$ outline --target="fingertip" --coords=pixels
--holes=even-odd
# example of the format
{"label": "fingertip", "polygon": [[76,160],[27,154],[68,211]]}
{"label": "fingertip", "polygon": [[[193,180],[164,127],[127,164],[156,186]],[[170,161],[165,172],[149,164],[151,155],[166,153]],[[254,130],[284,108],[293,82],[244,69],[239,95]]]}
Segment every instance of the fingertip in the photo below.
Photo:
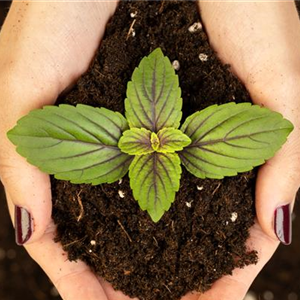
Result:
{"label": "fingertip", "polygon": [[51,221],[52,206],[51,199],[51,192],[49,176],[30,166],[31,172],[20,172],[22,175],[21,179],[16,176],[9,176],[10,179],[4,181],[6,196],[10,210],[11,215],[15,229],[15,233],[16,243],[21,246],[33,243],[41,238],[49,225]]}
{"label": "fingertip", "polygon": [[264,233],[274,240],[278,240],[283,244],[287,245],[291,243],[291,234],[292,228],[291,219],[291,215],[296,193],[298,189],[298,176],[290,176],[294,171],[294,166],[288,163],[283,158],[279,159],[276,157],[260,168],[257,179],[256,188],[256,212],[258,221]]}

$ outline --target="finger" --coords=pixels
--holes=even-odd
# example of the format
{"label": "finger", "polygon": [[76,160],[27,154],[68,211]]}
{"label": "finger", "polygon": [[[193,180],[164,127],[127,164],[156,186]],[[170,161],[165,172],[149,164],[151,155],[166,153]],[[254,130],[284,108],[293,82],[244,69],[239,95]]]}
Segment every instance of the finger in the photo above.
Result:
{"label": "finger", "polygon": [[105,291],[106,295],[107,295],[108,299],[113,300],[138,300],[138,298],[130,298],[130,297],[125,295],[120,291],[118,291],[114,290],[111,284],[102,278],[99,278],[99,283],[100,281],[101,285]]}
{"label": "finger", "polygon": [[[28,86],[24,89],[21,97],[21,91],[14,91],[14,94],[7,91],[5,85],[1,84],[3,81],[0,80],[0,84],[3,88],[2,93],[9,104],[4,105],[3,110],[0,111],[0,118],[2,121],[0,125],[0,142],[1,146],[0,159],[0,178],[5,188],[6,194],[10,196],[15,206],[16,214],[16,218],[15,222],[16,226],[16,242],[20,245],[38,240],[43,234],[51,219],[51,193],[49,176],[41,172],[35,167],[28,164],[25,159],[18,154],[14,146],[8,139],[6,135],[7,131],[13,127],[18,119],[25,113],[32,109],[37,108],[39,101],[44,101],[49,103],[56,100],[57,94],[53,89],[46,90],[46,94],[43,98],[43,93],[36,93]],[[17,99],[22,99],[18,105],[19,109],[14,109],[12,103]]]}
{"label": "finger", "polygon": [[300,165],[299,140],[298,138],[300,133],[297,127],[295,131],[279,153],[260,168],[257,180],[256,189],[256,207],[257,217],[262,228],[266,234],[273,238],[278,238],[282,243],[287,245],[291,243],[292,223],[291,213],[300,181]]}
{"label": "finger", "polygon": [[[138,300],[138,298],[131,298],[127,296],[125,296],[122,292],[114,290],[111,284],[102,278],[99,278],[99,282],[100,282],[108,298],[108,299],[115,300]],[[195,292],[193,293],[189,293],[181,298],[181,300],[197,300],[199,297],[199,293]]]}
{"label": "finger", "polygon": [[249,249],[255,249],[258,253],[258,261],[256,265],[252,265],[248,266],[243,269],[235,269],[232,275],[223,277],[217,281],[213,284],[212,288],[198,298],[198,300],[233,300],[231,299],[239,300],[243,300],[250,286],[257,275],[273,254],[275,251],[279,243],[273,239],[266,235],[264,233],[259,225],[255,224],[250,231],[250,238],[247,243]]}
{"label": "finger", "polygon": [[181,300],[198,300],[199,298],[199,294],[201,293],[197,292],[191,292],[193,293],[189,293],[182,298]]}
{"label": "finger", "polygon": [[[83,299],[88,300],[108,300],[106,295],[97,278],[84,263],[80,261],[76,262],[70,262],[67,258],[67,254],[62,249],[59,243],[54,243],[55,227],[52,221],[48,227],[44,235],[37,241],[25,246],[27,251],[31,256],[43,269],[47,274],[64,300],[79,300]],[[8,204],[11,216],[14,214],[14,205],[9,196],[8,197]]]}
{"label": "finger", "polygon": [[[286,78],[282,77],[277,79],[273,89],[269,87],[260,92],[249,90],[255,103],[269,108],[280,113],[294,124],[294,128],[286,142],[273,158],[268,161],[260,168],[257,179],[256,186],[256,211],[258,220],[264,232],[272,238],[277,238],[284,244],[290,244],[292,228],[291,219],[291,214],[296,194],[300,184],[300,153],[299,149],[300,145],[300,109],[299,96],[300,90],[296,82],[296,78],[288,81]],[[285,92],[288,88],[288,93]]]}

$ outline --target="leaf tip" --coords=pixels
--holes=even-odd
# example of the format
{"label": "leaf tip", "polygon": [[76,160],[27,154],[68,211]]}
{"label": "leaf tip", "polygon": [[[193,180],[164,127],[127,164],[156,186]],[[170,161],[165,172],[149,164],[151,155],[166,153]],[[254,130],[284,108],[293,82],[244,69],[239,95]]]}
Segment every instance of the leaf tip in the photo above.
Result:
{"label": "leaf tip", "polygon": [[148,213],[151,219],[154,223],[158,223],[163,216],[165,212],[164,211],[161,213],[152,212],[148,211]]}

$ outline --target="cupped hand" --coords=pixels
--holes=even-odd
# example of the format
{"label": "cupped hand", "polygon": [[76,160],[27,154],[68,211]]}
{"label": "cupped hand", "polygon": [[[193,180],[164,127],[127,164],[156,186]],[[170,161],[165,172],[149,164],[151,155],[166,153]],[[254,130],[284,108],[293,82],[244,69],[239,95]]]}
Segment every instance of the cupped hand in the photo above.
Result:
{"label": "cupped hand", "polygon": [[[256,202],[257,222],[250,231],[250,238],[248,242],[249,249],[254,249],[258,251],[259,260],[257,264],[234,270],[233,276],[226,276],[217,281],[210,290],[199,297],[192,296],[188,299],[209,300],[242,300],[254,279],[273,254],[280,242],[288,245],[291,241],[290,215],[300,180],[300,87],[300,23],[294,1],[286,2],[279,1],[263,2],[249,2],[241,1],[227,2],[204,1],[199,3],[202,18],[209,37],[210,43],[224,63],[229,63],[233,71],[243,82],[251,95],[253,102],[279,112],[294,124],[294,130],[281,150],[259,170],[256,186]],[[277,222],[274,221],[277,214]]]}
{"label": "cupped hand", "polygon": [[27,251],[41,266],[55,285],[64,300],[84,299],[91,300],[122,300],[130,299],[119,292],[114,292],[110,285],[97,278],[83,262],[69,262],[66,255],[59,244],[53,241],[55,228],[51,218],[51,194],[49,177],[30,165],[18,154],[6,137],[6,132],[15,125],[17,120],[31,110],[49,104],[54,104],[59,94],[71,85],[80,75],[86,71],[97,49],[104,32],[106,23],[115,11],[116,1],[82,2],[34,2],[13,2],[10,10],[0,34],[0,121],[0,178],[4,185],[10,210],[11,216],[15,216],[16,237],[18,244],[24,244]]}

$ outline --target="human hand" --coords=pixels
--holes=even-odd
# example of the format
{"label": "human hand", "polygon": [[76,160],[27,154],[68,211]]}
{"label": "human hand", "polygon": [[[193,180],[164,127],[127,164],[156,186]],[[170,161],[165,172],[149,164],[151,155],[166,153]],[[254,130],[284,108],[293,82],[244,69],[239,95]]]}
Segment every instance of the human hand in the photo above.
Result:
{"label": "human hand", "polygon": [[19,217],[15,226],[17,230],[17,242],[24,245],[29,253],[41,266],[56,286],[63,299],[113,300],[124,300],[129,298],[118,292],[114,292],[110,285],[97,278],[83,262],[69,262],[66,255],[59,244],[53,241],[55,231],[55,227],[51,219],[51,194],[49,177],[30,165],[20,156],[16,153],[15,149],[6,137],[6,132],[15,125],[16,121],[31,110],[49,104],[54,104],[59,94],[71,85],[80,75],[86,71],[96,51],[108,20],[116,8],[116,2],[75,2],[71,3],[45,2],[13,2],[0,36],[0,84],[1,88],[0,105],[0,143],[1,147],[0,156],[0,178],[4,185],[12,217],[16,206],[22,208],[15,211]]}
{"label": "human hand", "polygon": [[[285,244],[290,243],[290,215],[286,205],[290,204],[292,210],[296,193],[299,187],[300,177],[300,155],[299,151],[300,141],[300,103],[299,99],[300,91],[299,81],[300,77],[300,22],[294,2],[238,2],[223,2],[205,1],[199,3],[202,18],[209,37],[210,43],[224,63],[229,63],[233,71],[242,81],[250,93],[254,103],[262,105],[281,113],[294,124],[294,129],[287,142],[278,153],[259,170],[256,187],[256,202],[257,222],[250,231],[249,248],[257,250],[259,258],[257,265],[252,265],[245,268],[234,270],[233,276],[226,276],[217,281],[209,291],[199,297],[195,295],[185,300],[203,300],[242,300],[254,279],[275,251],[279,243],[278,239]],[[277,229],[274,225],[276,208],[278,220],[280,219],[280,214],[285,211],[284,223],[278,222]]]}

